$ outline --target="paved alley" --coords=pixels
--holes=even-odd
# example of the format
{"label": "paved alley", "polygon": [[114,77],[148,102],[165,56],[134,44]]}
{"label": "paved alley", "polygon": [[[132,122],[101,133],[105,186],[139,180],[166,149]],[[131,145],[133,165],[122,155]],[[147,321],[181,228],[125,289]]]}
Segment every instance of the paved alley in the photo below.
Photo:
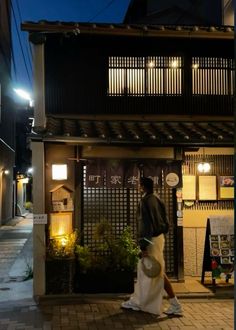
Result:
{"label": "paved alley", "polygon": [[[95,298],[78,302],[72,302],[66,305],[63,305],[55,301],[38,306],[32,303],[27,306],[27,301],[22,301],[15,305],[0,304],[0,330],[47,330],[51,329],[56,330],[75,330],[77,329],[90,330],[133,329],[131,330],[180,329],[215,329],[213,330],[233,329],[233,300],[200,300],[196,299],[192,300],[189,299],[181,300],[184,310],[184,317],[178,317],[157,319],[156,316],[141,312],[137,312],[121,309],[120,304],[122,300],[105,298]],[[167,300],[163,303],[167,306]]]}
{"label": "paved alley", "polygon": [[[225,330],[234,328],[233,316],[234,300],[224,291],[226,299],[218,299],[195,279],[189,279],[184,283],[174,283],[175,289],[182,302],[184,310],[184,316],[171,318],[166,317],[159,319],[152,315],[146,313],[129,311],[121,309],[120,305],[125,296],[117,295],[75,295],[62,297],[56,296],[45,297],[39,305],[34,301],[32,287],[33,280],[23,281],[27,267],[27,263],[32,263],[32,214],[25,218],[15,219],[0,228],[0,330],[95,330],[128,329],[132,330],[161,329],[208,329]],[[163,307],[167,307],[168,302],[165,298]]]}

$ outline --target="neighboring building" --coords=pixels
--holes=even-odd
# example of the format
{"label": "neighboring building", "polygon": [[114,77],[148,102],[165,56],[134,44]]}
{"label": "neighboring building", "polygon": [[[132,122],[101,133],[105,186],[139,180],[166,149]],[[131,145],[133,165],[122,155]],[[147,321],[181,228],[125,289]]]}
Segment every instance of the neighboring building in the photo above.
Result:
{"label": "neighboring building", "polygon": [[11,1],[4,0],[0,2],[0,78],[0,155],[0,225],[5,223],[14,216],[15,212],[14,206],[15,204],[14,200],[13,177],[13,169],[15,162],[15,113],[13,100],[10,95],[12,95],[11,90],[11,39],[10,14],[11,12],[10,7]]}
{"label": "neighboring building", "polygon": [[149,24],[177,25],[216,26],[227,25],[234,26],[234,21],[233,0],[207,0],[209,1],[201,0],[197,1],[187,0],[158,0],[160,1],[152,0],[131,0],[123,23],[138,24]]}
{"label": "neighboring building", "polygon": [[15,161],[14,176],[16,183],[16,211],[15,215],[20,216],[24,216],[28,211],[32,209],[32,173],[31,156],[30,141],[28,137],[31,133],[33,112],[32,108],[29,108],[28,105],[23,106],[21,105],[17,110],[15,130],[16,132],[16,150]]}

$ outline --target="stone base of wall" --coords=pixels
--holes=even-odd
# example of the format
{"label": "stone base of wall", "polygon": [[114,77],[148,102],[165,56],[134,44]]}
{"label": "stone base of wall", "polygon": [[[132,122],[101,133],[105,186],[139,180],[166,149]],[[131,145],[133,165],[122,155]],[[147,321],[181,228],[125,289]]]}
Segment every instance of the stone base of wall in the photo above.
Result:
{"label": "stone base of wall", "polygon": [[184,274],[187,276],[201,276],[202,272],[202,266],[204,250],[205,238],[206,229],[204,228],[184,228],[183,232],[184,236]]}

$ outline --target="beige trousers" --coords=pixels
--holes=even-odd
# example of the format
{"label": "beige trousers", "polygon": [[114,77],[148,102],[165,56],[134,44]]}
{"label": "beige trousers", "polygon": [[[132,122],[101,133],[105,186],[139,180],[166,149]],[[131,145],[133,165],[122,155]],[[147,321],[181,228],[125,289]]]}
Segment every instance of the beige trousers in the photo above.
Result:
{"label": "beige trousers", "polygon": [[162,314],[162,304],[164,289],[164,280],[163,276],[164,272],[164,267],[165,267],[163,254],[165,239],[163,234],[160,235],[152,239],[153,245],[150,244],[148,248],[148,253],[156,258],[160,263],[162,268],[161,272],[159,276],[155,278],[150,278],[146,276],[142,270],[141,263],[140,259],[137,266],[137,281],[135,285],[135,289],[133,294],[130,299],[133,303],[139,306],[141,310],[147,312],[158,315]]}

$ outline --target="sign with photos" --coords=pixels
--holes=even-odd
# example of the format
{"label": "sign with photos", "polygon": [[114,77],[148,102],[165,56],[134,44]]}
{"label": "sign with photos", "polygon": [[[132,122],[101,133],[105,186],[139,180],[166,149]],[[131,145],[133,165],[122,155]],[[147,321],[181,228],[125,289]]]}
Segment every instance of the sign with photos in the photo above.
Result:
{"label": "sign with photos", "polygon": [[219,198],[222,199],[233,199],[234,197],[234,176],[220,176],[219,179]]}
{"label": "sign with photos", "polygon": [[204,283],[205,272],[210,271],[212,272],[212,277],[213,285],[215,285],[215,280],[218,278],[225,278],[227,282],[232,276],[234,269],[234,221],[233,217],[229,216],[211,216],[207,221],[204,250],[202,276],[201,283],[205,284]]}
{"label": "sign with photos", "polygon": [[234,235],[211,235],[209,236],[210,242],[210,255],[213,257],[220,257],[220,263],[223,264],[232,264],[234,261]]}

